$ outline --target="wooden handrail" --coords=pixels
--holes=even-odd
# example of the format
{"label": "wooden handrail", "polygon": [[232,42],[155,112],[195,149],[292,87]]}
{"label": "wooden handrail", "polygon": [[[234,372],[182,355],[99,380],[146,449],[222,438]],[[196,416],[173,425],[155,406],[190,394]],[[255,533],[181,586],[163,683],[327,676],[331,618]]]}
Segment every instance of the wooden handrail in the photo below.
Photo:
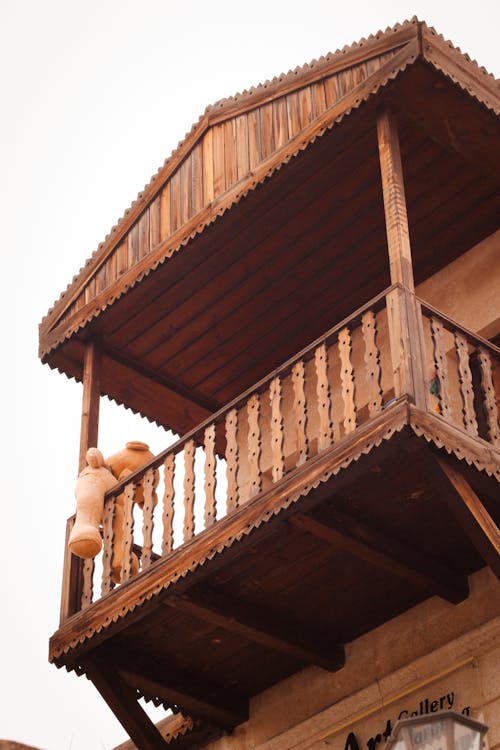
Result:
{"label": "wooden handrail", "polygon": [[489,349],[500,356],[500,347],[498,347],[490,341],[476,333],[472,332],[456,321],[441,311],[434,307],[429,303],[416,296],[417,301],[420,303],[421,307],[432,315],[440,318],[445,324],[446,329],[452,332],[458,330],[465,335],[468,340],[472,343],[479,344],[484,347]]}
{"label": "wooden handrail", "polygon": [[401,284],[393,284],[385,289],[319,337],[281,365],[220,409],[194,428],[183,435],[178,440],[141,467],[117,484],[106,493],[106,498],[113,497],[122,493],[128,484],[138,482],[149,468],[157,469],[161,466],[168,455],[180,453],[187,441],[198,438],[209,425],[219,421],[227,412],[240,406],[254,393],[259,393],[267,387],[274,378],[288,374],[295,363],[299,360],[305,358],[323,343],[328,344],[333,337],[344,327],[360,318],[368,309],[378,309],[387,295],[395,289],[401,288]]}

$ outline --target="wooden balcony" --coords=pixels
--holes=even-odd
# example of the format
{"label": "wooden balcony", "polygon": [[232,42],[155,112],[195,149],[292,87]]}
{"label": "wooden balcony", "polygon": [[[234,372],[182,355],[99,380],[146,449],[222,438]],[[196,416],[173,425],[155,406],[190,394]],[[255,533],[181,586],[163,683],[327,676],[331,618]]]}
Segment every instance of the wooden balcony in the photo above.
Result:
{"label": "wooden balcony", "polygon": [[[500,393],[500,349],[467,331],[396,284],[373,299],[110,491],[105,499],[102,559],[83,561],[66,554],[60,628],[51,639],[50,656],[55,663],[88,674],[119,716],[130,722],[130,697],[138,694],[193,718],[205,737],[246,720],[249,697],[310,663],[330,671],[342,668],[344,644],[434,594],[456,603],[468,596],[467,575],[488,563],[499,573],[492,519],[500,520],[496,496],[500,474],[500,433],[497,404]],[[139,485],[145,497],[142,512],[133,501]],[[413,336],[405,321],[417,315]],[[126,692],[115,696],[115,677]]]}

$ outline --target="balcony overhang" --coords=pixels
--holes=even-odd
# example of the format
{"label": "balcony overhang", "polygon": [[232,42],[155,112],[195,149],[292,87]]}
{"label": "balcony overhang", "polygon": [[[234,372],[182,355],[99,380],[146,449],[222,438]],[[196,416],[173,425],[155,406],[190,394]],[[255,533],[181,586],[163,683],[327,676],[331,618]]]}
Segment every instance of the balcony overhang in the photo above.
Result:
{"label": "balcony overhang", "polygon": [[[473,543],[465,525],[453,509],[453,487],[440,470],[438,446],[445,444],[454,457],[450,464],[464,477],[496,524],[500,523],[497,498],[500,459],[496,451],[480,441],[468,440],[463,433],[428,413],[422,412],[403,400],[357,430],[340,444],[320,453],[273,486],[97,602],[67,620],[50,640],[50,659],[58,665],[81,672],[97,659],[111,662],[126,681],[148,697],[219,726],[231,727],[244,719],[247,698],[308,664],[335,670],[343,665],[343,645],[434,594],[456,603],[467,596],[467,575],[485,565],[484,548]],[[472,468],[456,457],[465,455]]]}
{"label": "balcony overhang", "polygon": [[[340,62],[331,62],[332,68],[298,77],[294,89],[281,90],[277,83],[262,100],[252,98],[263,110],[307,87],[308,97],[327,74],[346,76],[345,93],[287,141],[276,143],[266,159],[240,175],[237,168],[233,182],[163,241],[146,248],[141,238],[156,236],[155,212],[162,180],[171,181],[211,130],[251,112],[249,102],[227,104],[208,115],[165,172],[141,198],[41,325],[40,347],[42,360],[70,376],[81,380],[86,339],[99,341],[104,359],[100,392],[181,434],[188,430],[390,283],[376,135],[376,110],[383,102],[398,113],[415,280],[419,283],[497,228],[500,213],[498,140],[500,135],[498,92],[493,80],[443,42],[424,25],[409,24],[351,57],[342,56],[347,73],[334,73]],[[361,79],[361,69],[368,70],[377,59],[378,69]],[[192,207],[195,193],[190,192],[185,204]]]}

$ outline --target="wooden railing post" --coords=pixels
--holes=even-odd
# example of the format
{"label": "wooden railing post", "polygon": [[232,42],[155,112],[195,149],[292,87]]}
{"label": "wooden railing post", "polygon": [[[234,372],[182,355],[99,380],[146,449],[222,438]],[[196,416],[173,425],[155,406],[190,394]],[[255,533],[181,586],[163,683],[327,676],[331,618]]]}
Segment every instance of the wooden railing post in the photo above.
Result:
{"label": "wooden railing post", "polygon": [[392,360],[394,372],[396,397],[404,395],[421,408],[426,408],[425,371],[423,353],[423,339],[421,313],[414,295],[414,281],[400,147],[396,120],[392,112],[385,108],[379,111],[377,118],[377,132],[390,270],[391,283],[401,286],[387,295],[388,320]]}
{"label": "wooden railing post", "polygon": [[97,447],[99,414],[100,388],[100,376],[101,356],[100,351],[95,341],[91,340],[86,343],[84,358],[82,411],[79,462],[79,472],[86,466],[86,453],[89,447]]}
{"label": "wooden railing post", "polygon": [[61,596],[60,617],[60,624],[81,609],[82,579],[83,572],[82,567],[82,560],[71,553],[68,546],[69,537],[75,521],[75,517],[73,516],[68,519],[66,526],[66,532],[64,552],[63,573]]}

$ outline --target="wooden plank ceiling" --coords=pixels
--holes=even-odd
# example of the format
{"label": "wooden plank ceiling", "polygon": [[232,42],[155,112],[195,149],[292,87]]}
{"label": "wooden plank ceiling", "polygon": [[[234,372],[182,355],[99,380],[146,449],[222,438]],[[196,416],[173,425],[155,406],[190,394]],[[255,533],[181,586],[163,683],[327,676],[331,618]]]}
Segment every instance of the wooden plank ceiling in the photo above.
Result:
{"label": "wooden plank ceiling", "polygon": [[[498,227],[500,204],[498,189],[499,158],[490,145],[499,134],[498,120],[491,114],[496,94],[493,80],[470,62],[458,69],[455,58],[465,59],[414,20],[210,109],[41,324],[41,357],[71,377],[81,378],[84,340],[97,337],[104,355],[102,393],[178,432],[185,432],[389,284],[389,276],[375,126],[375,108],[384,97],[399,113],[409,218],[417,284]],[[449,79],[454,65],[475,97]],[[443,105],[454,119],[443,125]]]}

